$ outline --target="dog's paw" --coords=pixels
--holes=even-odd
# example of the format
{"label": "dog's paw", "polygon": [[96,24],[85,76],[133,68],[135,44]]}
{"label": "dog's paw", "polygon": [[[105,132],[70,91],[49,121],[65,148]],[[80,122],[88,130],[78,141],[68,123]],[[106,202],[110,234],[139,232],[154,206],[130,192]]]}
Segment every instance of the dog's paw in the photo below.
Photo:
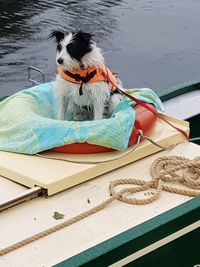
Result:
{"label": "dog's paw", "polygon": [[87,116],[84,114],[75,114],[77,115],[73,116],[73,121],[84,121],[88,120]]}

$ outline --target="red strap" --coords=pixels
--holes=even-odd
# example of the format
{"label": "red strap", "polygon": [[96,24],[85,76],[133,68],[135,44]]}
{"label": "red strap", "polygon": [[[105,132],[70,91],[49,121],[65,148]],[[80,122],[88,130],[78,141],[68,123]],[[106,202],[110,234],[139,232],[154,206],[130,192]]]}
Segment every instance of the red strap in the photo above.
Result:
{"label": "red strap", "polygon": [[[183,130],[175,126],[165,119],[153,109],[149,106],[147,105],[143,102],[130,95],[123,91],[118,88],[117,87],[118,92],[119,92],[127,97],[133,101],[147,109],[151,112],[156,116],[178,131],[179,132],[187,139],[189,138],[188,134]],[[106,77],[110,83],[112,83],[111,79],[108,77],[110,76],[105,73],[104,72],[104,76],[106,76]]]}
{"label": "red strap", "polygon": [[139,100],[132,96],[121,90],[120,91],[119,89],[120,93],[124,94],[124,95],[132,100],[138,104],[149,110],[151,112],[156,116],[161,119],[161,120],[165,122],[178,131],[187,139],[189,138],[188,134],[183,130],[177,127],[172,124],[167,120],[165,119],[153,109],[149,106],[145,104],[145,103]]}

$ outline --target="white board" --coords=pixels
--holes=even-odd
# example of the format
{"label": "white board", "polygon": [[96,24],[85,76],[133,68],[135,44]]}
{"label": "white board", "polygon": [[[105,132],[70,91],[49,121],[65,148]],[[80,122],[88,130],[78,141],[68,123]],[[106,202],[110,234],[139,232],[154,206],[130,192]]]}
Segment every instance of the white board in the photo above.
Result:
{"label": "white board", "polygon": [[[47,194],[51,195],[88,180],[115,169],[162,150],[145,140],[137,147],[138,148],[130,153],[128,153],[131,148],[126,151],[127,155],[123,156],[124,152],[115,151],[111,152],[94,154],[68,154],[49,152],[43,152],[42,155],[49,157],[53,157],[78,161],[91,161],[108,160],[108,162],[93,164],[73,163],[61,160],[56,160],[43,158],[33,155],[33,156],[0,151],[0,175],[10,179],[31,188],[37,186],[47,189]],[[164,122],[162,120],[158,119],[155,127],[150,136],[153,140],[163,146],[168,146],[179,143],[184,141],[184,137],[180,133]],[[184,121],[179,120],[163,115],[168,121],[187,132],[189,132],[189,123]],[[109,161],[110,158],[124,156],[116,160]]]}

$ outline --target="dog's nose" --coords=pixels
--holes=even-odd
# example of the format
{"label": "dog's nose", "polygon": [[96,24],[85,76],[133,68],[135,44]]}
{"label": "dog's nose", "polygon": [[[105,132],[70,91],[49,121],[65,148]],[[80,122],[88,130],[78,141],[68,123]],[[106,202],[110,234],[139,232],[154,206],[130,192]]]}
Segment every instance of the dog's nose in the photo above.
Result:
{"label": "dog's nose", "polygon": [[60,64],[63,64],[63,59],[62,58],[58,58],[57,62]]}

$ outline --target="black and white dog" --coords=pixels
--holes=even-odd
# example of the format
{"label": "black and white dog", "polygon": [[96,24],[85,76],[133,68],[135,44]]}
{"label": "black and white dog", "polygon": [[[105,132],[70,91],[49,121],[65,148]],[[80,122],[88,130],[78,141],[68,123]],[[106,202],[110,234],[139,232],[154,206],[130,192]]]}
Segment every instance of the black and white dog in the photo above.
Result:
{"label": "black and white dog", "polygon": [[73,32],[66,34],[60,31],[53,31],[49,37],[54,37],[57,43],[57,52],[56,61],[58,68],[58,74],[54,83],[56,96],[58,100],[58,119],[63,120],[73,120],[77,121],[90,120],[98,120],[109,117],[116,106],[122,100],[122,96],[115,89],[122,85],[121,84],[120,80],[113,75],[105,66],[104,59],[100,49],[92,39],[92,35],[91,34],[80,31]]}

